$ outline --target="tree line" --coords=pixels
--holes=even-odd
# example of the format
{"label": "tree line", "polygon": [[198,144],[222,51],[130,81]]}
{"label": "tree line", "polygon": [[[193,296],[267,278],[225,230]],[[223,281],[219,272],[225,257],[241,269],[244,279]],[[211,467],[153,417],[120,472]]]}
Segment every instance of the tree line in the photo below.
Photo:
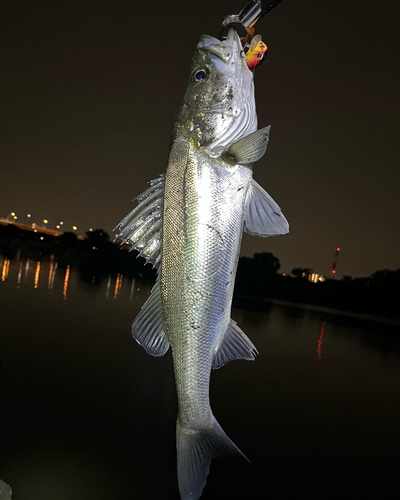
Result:
{"label": "tree line", "polygon": [[[279,259],[270,252],[255,253],[253,258],[240,257],[235,285],[234,304],[250,308],[263,308],[266,300],[280,300],[321,306],[389,317],[400,318],[400,270],[378,270],[368,277],[354,278],[345,275],[342,279],[328,279],[323,282],[312,283],[307,279],[312,270],[305,268],[294,268],[290,277],[279,274],[280,264]],[[82,281],[92,283],[95,275],[97,285],[108,275],[120,273],[128,277],[139,277],[144,280],[155,280],[156,273],[150,264],[146,266],[136,251],[130,252],[127,246],[111,242],[108,234],[102,228],[87,232],[82,240],[75,233],[65,232],[59,237],[37,232],[20,230],[17,226],[11,224],[6,226],[0,226],[0,253],[10,258],[14,258],[18,254],[20,258],[49,259],[51,255],[57,260],[59,267],[73,266],[78,272]]]}

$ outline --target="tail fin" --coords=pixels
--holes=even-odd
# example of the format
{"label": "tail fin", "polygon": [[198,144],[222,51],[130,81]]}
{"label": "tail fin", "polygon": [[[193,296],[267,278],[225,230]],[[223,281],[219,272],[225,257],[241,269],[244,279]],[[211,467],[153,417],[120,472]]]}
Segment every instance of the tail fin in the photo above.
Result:
{"label": "tail fin", "polygon": [[178,417],[177,428],[177,466],[179,490],[182,500],[198,500],[202,493],[210,468],[211,460],[219,456],[229,456],[243,460],[249,461],[236,445],[231,441],[213,416],[209,426],[198,430],[185,428],[181,425]]}

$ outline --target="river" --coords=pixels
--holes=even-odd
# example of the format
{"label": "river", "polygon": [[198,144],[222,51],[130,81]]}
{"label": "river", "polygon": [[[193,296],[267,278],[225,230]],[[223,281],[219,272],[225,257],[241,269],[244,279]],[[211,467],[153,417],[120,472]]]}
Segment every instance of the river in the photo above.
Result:
{"label": "river", "polygon": [[[170,351],[164,358],[151,358],[130,336],[130,325],[150,292],[151,284],[125,279],[122,275],[93,278],[92,283],[82,283],[73,268],[60,269],[54,261],[12,261],[0,256],[0,384],[1,410],[0,477],[13,487],[15,500],[126,500],[179,499],[176,480],[175,425],[177,407]],[[385,488],[395,476],[399,452],[400,330],[398,326],[351,316],[274,304],[265,304],[256,311],[234,309],[231,314],[261,353],[254,362],[236,361],[212,373],[211,401],[214,414],[226,432],[250,459],[251,465],[215,459],[202,499],[209,500],[271,498],[343,498],[343,491],[355,498],[368,497],[374,482]]]}

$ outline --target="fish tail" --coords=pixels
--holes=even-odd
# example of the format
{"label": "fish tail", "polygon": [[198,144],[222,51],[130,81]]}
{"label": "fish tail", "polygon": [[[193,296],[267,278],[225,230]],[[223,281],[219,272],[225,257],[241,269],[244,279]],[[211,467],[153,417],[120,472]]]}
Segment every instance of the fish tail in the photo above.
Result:
{"label": "fish tail", "polygon": [[202,493],[210,468],[211,460],[219,456],[223,456],[230,457],[249,462],[247,458],[225,433],[212,414],[209,425],[199,429],[185,427],[180,421],[179,416],[177,423],[177,464],[178,480],[180,495],[182,500],[198,500]]}

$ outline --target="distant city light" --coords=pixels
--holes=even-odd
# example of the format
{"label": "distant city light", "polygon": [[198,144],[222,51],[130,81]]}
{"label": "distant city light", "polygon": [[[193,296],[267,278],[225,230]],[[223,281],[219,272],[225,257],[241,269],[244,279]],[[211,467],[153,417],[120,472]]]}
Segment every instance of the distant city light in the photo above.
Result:
{"label": "distant city light", "polygon": [[333,269],[332,272],[332,274],[336,274],[336,270]]}
{"label": "distant city light", "polygon": [[73,225],[75,226],[72,226],[72,229],[75,231],[78,229],[77,226]]}
{"label": "distant city light", "polygon": [[89,228],[89,231],[92,232],[93,230],[93,228]]}
{"label": "distant city light", "polygon": [[46,219],[43,220],[44,224],[48,224],[48,220]]}
{"label": "distant city light", "polygon": [[18,218],[15,214],[13,217],[16,221]]}
{"label": "distant city light", "polygon": [[14,216],[16,215],[15,212],[11,212],[11,216],[15,217]]}
{"label": "distant city light", "polygon": [[30,212],[29,214],[28,212],[27,217],[30,218],[31,216]]}
{"label": "distant city light", "polygon": [[336,250],[338,252],[340,252],[341,248],[339,247],[337,247]]}
{"label": "distant city light", "polygon": [[62,221],[60,221],[60,225],[63,225],[65,223]]}
{"label": "distant city light", "polygon": [[61,226],[57,224],[56,227],[58,229],[60,229]]}
{"label": "distant city light", "polygon": [[44,237],[42,236],[41,235],[40,240],[44,240]]}

